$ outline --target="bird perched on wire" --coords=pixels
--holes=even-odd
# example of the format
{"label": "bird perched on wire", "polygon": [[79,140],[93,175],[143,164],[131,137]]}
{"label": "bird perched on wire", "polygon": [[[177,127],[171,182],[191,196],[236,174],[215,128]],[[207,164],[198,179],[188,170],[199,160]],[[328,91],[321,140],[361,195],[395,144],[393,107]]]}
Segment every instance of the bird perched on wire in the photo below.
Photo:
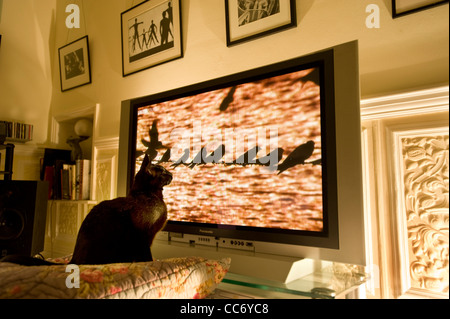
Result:
{"label": "bird perched on wire", "polygon": [[202,147],[200,151],[197,154],[189,165],[189,168],[192,169],[197,165],[206,164],[205,160],[204,162],[204,158],[206,158],[207,154],[206,145],[205,147]]}
{"label": "bird perched on wire", "polygon": [[278,175],[290,168],[300,164],[305,164],[305,160],[306,160],[312,155],[314,151],[315,143],[312,141],[307,141],[309,142],[303,144],[299,146],[291,153],[288,156],[282,163],[278,165],[277,170],[279,170]]}
{"label": "bird perched on wire", "polygon": [[225,145],[223,144],[218,147],[205,158],[204,161],[206,163],[213,163],[218,164],[220,160],[225,154]]}
{"label": "bird perched on wire", "polygon": [[187,165],[187,161],[188,161],[190,155],[190,151],[189,148],[187,148],[184,150],[184,154],[175,162],[170,166],[174,168],[175,168],[182,164],[185,165]]}
{"label": "bird perched on wire", "polygon": [[237,158],[233,163],[234,164],[240,164],[245,166],[251,164],[255,164],[256,162],[255,158],[257,154],[260,150],[261,149],[257,144],[256,146],[250,149],[246,152]]}
{"label": "bird perched on wire", "polygon": [[260,158],[256,159],[256,164],[265,166],[269,167],[270,171],[275,170],[275,166],[281,161],[284,151],[283,148],[277,148],[265,156]]}
{"label": "bird perched on wire", "polygon": [[171,153],[171,149],[167,149],[167,151],[166,151],[158,162],[159,163],[166,163],[170,161]]}

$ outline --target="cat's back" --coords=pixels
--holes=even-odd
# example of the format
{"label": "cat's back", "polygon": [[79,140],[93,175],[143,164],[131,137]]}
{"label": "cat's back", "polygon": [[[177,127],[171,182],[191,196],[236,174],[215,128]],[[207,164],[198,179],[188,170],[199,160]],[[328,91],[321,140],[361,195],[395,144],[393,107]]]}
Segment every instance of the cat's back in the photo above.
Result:
{"label": "cat's back", "polygon": [[[90,212],[87,215],[82,224],[80,229],[81,233],[88,231],[92,229],[92,231],[97,231],[101,229],[104,231],[115,223],[122,223],[126,220],[129,220],[129,216],[133,208],[133,204],[130,200],[125,197],[121,197],[110,200],[103,201],[92,208]],[[95,228],[100,227],[102,228]]]}
{"label": "cat's back", "polygon": [[104,201],[93,207],[84,220],[79,230],[71,263],[80,264],[91,264],[112,262],[121,256],[119,251],[127,251],[126,245],[129,241],[134,239],[134,227],[130,215],[133,210],[133,206],[127,198],[117,198],[112,200]]}

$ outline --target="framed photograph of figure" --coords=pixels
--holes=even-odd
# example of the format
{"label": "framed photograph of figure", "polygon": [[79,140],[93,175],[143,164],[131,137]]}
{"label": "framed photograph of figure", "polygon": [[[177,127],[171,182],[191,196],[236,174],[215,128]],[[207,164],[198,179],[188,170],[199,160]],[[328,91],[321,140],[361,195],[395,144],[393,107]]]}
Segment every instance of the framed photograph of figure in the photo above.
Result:
{"label": "framed photograph of figure", "polygon": [[226,14],[227,47],[229,46],[260,37],[289,28],[297,26],[296,9],[296,0],[225,0]]}
{"label": "framed photograph of figure", "polygon": [[89,41],[88,36],[85,36],[60,48],[59,49],[60,76],[61,88],[62,92],[87,84],[91,83],[91,76],[89,52]]}
{"label": "framed photograph of figure", "polygon": [[122,40],[122,65],[123,77],[163,63],[179,58],[183,56],[181,21],[181,0],[148,0],[126,11],[121,14]]}
{"label": "framed photograph of figure", "polygon": [[447,3],[449,3],[449,0],[392,0],[392,12],[393,18],[395,18],[414,13],[427,9],[440,5]]}

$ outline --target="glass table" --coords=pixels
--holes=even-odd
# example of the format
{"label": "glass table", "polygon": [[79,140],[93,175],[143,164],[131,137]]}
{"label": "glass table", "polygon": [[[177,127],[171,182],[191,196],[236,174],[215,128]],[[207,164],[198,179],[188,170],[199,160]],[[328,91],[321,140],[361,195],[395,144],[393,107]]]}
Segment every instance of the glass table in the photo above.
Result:
{"label": "glass table", "polygon": [[210,299],[241,299],[256,298],[285,299],[304,298],[322,299],[351,298],[364,298],[365,294],[365,283],[369,276],[363,272],[365,267],[338,263],[333,263],[331,265],[288,283],[278,282],[230,273],[227,274]]}

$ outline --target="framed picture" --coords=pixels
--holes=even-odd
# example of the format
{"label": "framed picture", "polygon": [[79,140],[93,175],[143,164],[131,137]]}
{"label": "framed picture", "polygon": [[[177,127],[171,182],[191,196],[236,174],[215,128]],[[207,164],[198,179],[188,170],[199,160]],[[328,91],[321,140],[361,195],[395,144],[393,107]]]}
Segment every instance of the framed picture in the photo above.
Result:
{"label": "framed picture", "polygon": [[122,63],[123,77],[160,64],[179,58],[183,56],[181,24],[181,0],[148,0],[126,11],[121,14],[122,40]]}
{"label": "framed picture", "polygon": [[60,75],[61,85],[61,89],[63,92],[83,85],[91,83],[91,76],[89,52],[89,43],[88,36],[85,36],[59,49]]}
{"label": "framed picture", "polygon": [[289,28],[297,26],[296,9],[296,0],[225,0],[226,14],[227,47],[236,44]]}
{"label": "framed picture", "polygon": [[393,18],[395,18],[427,9],[440,5],[447,3],[449,3],[449,0],[392,0],[392,12]]}

